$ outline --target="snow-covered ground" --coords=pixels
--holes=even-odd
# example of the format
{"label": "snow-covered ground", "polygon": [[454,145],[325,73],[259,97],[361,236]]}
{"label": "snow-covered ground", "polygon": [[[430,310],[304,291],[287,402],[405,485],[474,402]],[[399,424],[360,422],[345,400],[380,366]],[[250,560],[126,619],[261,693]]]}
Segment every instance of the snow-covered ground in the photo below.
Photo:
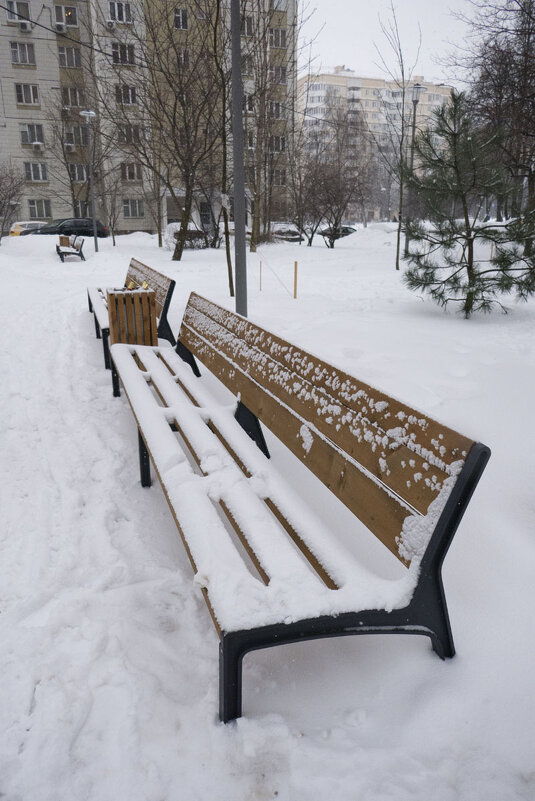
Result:
{"label": "snow-covered ground", "polygon": [[[535,606],[535,478],[533,400],[535,388],[535,301],[467,322],[406,290],[393,266],[395,238],[391,225],[374,225],[343,240],[331,252],[319,240],[312,249],[292,244],[271,245],[248,257],[249,315],[253,320],[492,448],[492,457],[448,555],[443,573],[458,656],[444,663],[434,655],[426,638],[393,636],[342,638],[282,647],[247,655],[244,667],[244,718],[224,727],[217,719],[218,641],[159,485],[145,491],[139,486],[135,427],[125,398],[114,399],[86,299],[87,285],[121,285],[132,255],[177,279],[169,320],[176,330],[191,289],[231,308],[223,251],[187,252],[183,262],[174,264],[151,236],[138,234],[102,241],[98,255],[86,240],[87,261],[58,262],[54,237],[5,238],[0,245],[1,375],[0,677],[0,798],[12,801],[238,801],[270,799],[301,801],[331,798],[341,801],[505,801],[535,798],[534,610]],[[293,299],[293,262],[299,261],[297,300]],[[274,458],[284,466],[285,454],[275,449]]]}

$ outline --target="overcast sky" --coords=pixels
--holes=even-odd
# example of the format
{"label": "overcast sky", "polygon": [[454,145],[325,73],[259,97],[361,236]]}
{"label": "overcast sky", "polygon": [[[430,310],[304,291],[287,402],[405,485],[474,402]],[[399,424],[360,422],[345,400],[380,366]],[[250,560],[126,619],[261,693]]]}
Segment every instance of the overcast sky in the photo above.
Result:
{"label": "overcast sky", "polygon": [[[394,68],[396,61],[381,30],[380,19],[386,24],[391,19],[390,0],[309,0],[309,12],[314,12],[304,31],[306,40],[316,36],[311,53],[316,57],[315,66],[332,67],[336,65],[344,65],[359,74],[368,76],[386,77],[374,44],[380,49],[388,63]],[[418,52],[418,25],[421,30],[422,40],[418,62],[413,74],[423,75],[427,80],[450,83],[454,82],[454,76],[436,62],[436,56],[445,56],[452,48],[453,42],[462,40],[466,27],[452,16],[452,11],[462,11],[470,13],[472,9],[468,0],[393,0],[407,66],[413,66]]]}

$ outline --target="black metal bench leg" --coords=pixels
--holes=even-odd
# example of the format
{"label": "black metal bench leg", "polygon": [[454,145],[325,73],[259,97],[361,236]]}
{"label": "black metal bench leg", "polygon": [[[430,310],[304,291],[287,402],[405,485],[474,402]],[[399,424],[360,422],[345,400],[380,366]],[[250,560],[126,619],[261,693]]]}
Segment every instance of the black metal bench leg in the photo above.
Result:
{"label": "black metal bench leg", "polygon": [[151,480],[150,459],[148,451],[142,436],[138,428],[139,459],[140,469],[140,479],[142,487],[150,487],[152,482]]}
{"label": "black metal bench leg", "polygon": [[93,308],[91,300],[89,293],[88,294],[88,305],[90,314],[92,311],[93,313]]}
{"label": "black metal bench leg", "polygon": [[253,441],[267,458],[271,458],[268,450],[260,423],[257,417],[240,401],[239,401],[234,415],[235,419]]}
{"label": "black metal bench leg", "polygon": [[243,652],[231,635],[223,635],[219,645],[219,719],[225,723],[242,716],[242,668]]}
{"label": "black metal bench leg", "polygon": [[116,397],[120,397],[120,385],[119,378],[117,372],[113,363],[111,365],[112,378],[113,396]]}
{"label": "black metal bench leg", "polygon": [[111,369],[111,362],[109,346],[109,329],[102,329],[101,331],[102,337],[104,357],[104,361],[106,369]]}
{"label": "black metal bench leg", "polygon": [[99,324],[96,315],[94,315],[94,320],[96,337],[98,339],[102,338],[101,337],[101,332]]}

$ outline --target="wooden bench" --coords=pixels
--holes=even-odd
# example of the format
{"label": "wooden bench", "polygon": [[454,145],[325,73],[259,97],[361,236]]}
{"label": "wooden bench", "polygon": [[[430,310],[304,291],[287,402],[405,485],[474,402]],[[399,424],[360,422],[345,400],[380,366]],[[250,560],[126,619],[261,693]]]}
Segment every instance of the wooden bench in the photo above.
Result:
{"label": "wooden bench", "polygon": [[56,251],[60,258],[61,262],[64,262],[66,256],[76,256],[85,261],[85,257],[83,253],[83,249],[84,239],[81,237],[73,235],[68,236],[60,235],[59,242],[56,246]]}
{"label": "wooden bench", "polygon": [[[490,455],[488,447],[467,438],[231,312],[193,293],[186,306],[176,349],[116,344],[110,349],[116,371],[114,393],[120,393],[120,379],[138,425],[141,485],[151,485],[150,460],[159,478],[220,639],[220,719],[226,722],[241,715],[242,658],[250,650],[321,637],[355,634],[396,633],[427,635],[441,659],[455,655],[441,575],[442,561]],[[308,493],[325,493],[326,486],[399,561],[385,553],[403,575],[393,580],[370,571],[354,553],[369,534],[353,517],[354,531],[338,533],[312,513],[308,502],[289,486],[291,475],[281,476],[269,459],[259,420],[268,427],[325,487],[310,476]],[[214,375],[240,400],[215,402],[220,386]],[[201,379],[197,359],[207,368]]]}
{"label": "wooden bench", "polygon": [[[175,281],[142,263],[136,259],[132,257],[124,283],[124,288],[131,290],[139,288],[150,289],[155,292],[156,313],[158,320],[158,338],[167,340],[174,346],[176,342],[167,319],[167,314],[175,285]],[[110,328],[106,292],[106,288],[91,287],[87,289],[89,310],[94,315],[95,329],[97,338],[102,338],[105,365],[107,369],[111,369],[111,364],[109,352],[109,334]]]}

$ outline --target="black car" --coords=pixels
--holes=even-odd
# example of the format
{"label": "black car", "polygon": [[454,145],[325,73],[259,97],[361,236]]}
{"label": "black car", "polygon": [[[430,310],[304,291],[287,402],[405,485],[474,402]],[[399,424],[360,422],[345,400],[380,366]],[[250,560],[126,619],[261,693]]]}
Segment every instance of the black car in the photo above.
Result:
{"label": "black car", "polygon": [[[93,236],[93,218],[64,218],[55,220],[50,223],[35,230],[30,230],[24,231],[21,235],[44,234]],[[96,220],[97,237],[105,237],[109,236],[109,230],[98,220]]]}
{"label": "black car", "polygon": [[327,238],[332,238],[336,239],[344,237],[356,232],[356,228],[349,226],[342,226],[336,229],[328,228],[324,229],[318,233]]}

